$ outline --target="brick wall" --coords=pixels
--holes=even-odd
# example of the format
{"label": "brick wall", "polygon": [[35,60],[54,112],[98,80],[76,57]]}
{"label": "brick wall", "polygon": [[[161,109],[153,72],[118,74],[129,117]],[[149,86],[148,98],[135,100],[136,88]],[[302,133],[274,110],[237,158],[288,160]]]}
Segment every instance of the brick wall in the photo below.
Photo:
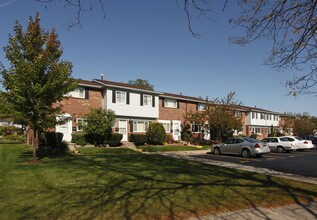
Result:
{"label": "brick wall", "polygon": [[164,98],[160,98],[159,101],[159,120],[180,120],[182,124],[185,123],[186,123],[186,118],[188,113],[193,112],[193,113],[197,111],[197,103],[192,102],[188,102],[180,100],[179,101],[179,108],[177,108],[163,107]]}
{"label": "brick wall", "polygon": [[103,99],[102,92],[101,90],[89,88],[88,90],[89,94],[88,99],[70,97],[67,99],[62,100],[59,104],[63,105],[62,106],[62,111],[63,113],[67,113],[72,115],[73,127],[77,126],[76,121],[77,118],[82,118],[83,116],[91,111],[91,109],[102,108],[103,108]]}

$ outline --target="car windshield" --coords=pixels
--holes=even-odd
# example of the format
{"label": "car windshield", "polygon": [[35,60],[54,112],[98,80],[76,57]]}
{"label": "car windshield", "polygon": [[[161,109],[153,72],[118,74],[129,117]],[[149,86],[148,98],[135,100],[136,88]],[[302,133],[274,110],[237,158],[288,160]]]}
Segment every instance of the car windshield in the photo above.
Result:
{"label": "car windshield", "polygon": [[295,139],[300,140],[304,140],[304,139],[297,136],[296,135]]}
{"label": "car windshield", "polygon": [[280,138],[279,137],[280,141],[284,142],[288,142],[289,140],[286,138]]}
{"label": "car windshield", "polygon": [[242,138],[243,140],[248,142],[251,143],[258,143],[259,141],[255,139],[244,137],[246,138]]}

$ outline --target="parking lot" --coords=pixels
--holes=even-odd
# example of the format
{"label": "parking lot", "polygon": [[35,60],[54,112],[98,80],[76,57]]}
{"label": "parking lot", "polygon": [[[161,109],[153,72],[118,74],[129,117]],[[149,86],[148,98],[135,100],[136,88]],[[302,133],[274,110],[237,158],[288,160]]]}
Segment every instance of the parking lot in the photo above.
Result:
{"label": "parking lot", "polygon": [[287,153],[276,153],[272,152],[269,154],[265,155],[261,158],[244,158],[240,156],[230,155],[218,155],[210,154],[195,156],[199,157],[208,158],[214,160],[235,163],[242,164],[244,165],[258,167],[271,169],[277,171],[310,177],[317,177],[317,150],[308,150],[303,152],[299,151]]}

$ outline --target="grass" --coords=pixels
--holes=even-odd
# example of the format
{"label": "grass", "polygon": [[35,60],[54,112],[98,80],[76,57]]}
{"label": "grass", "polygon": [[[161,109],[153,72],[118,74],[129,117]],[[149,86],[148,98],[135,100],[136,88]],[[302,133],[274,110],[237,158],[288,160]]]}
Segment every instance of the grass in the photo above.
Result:
{"label": "grass", "polygon": [[175,151],[188,151],[205,150],[210,150],[211,146],[202,146],[202,148],[197,148],[193,146],[159,146],[155,146],[147,145],[145,146],[138,146],[138,148],[143,150],[145,152],[158,152]]}
{"label": "grass", "polygon": [[97,147],[90,147],[85,148],[81,147],[76,149],[80,152],[79,153],[87,155],[90,154],[96,155],[97,154],[123,154],[136,153],[132,150],[127,148],[115,148]]}
{"label": "grass", "polygon": [[105,153],[93,155],[89,153],[77,155],[53,154],[40,154],[41,161],[37,163],[31,163],[31,149],[26,145],[0,145],[0,219],[182,219],[194,216],[198,217],[207,214],[213,214],[245,208],[261,206],[268,207],[313,201],[317,195],[317,186],[309,184],[252,173],[223,168],[190,161],[169,158],[158,155]]}

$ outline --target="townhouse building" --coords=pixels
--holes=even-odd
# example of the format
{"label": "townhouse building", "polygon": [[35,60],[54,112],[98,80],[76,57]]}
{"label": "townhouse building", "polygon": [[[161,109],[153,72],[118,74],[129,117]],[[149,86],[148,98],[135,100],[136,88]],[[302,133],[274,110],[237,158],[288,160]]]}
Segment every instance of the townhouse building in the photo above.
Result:
{"label": "townhouse building", "polygon": [[252,134],[257,134],[257,135],[260,139],[266,137],[270,134],[272,125],[274,129],[276,129],[280,130],[280,122],[281,116],[280,118],[280,113],[254,107],[250,107],[244,106],[245,112],[245,135],[249,136]]}
{"label": "townhouse building", "polygon": [[[83,130],[82,124],[84,123],[83,117],[93,109],[97,108],[101,108],[114,111],[116,115],[116,122],[113,126],[113,131],[123,134],[123,141],[128,141],[130,133],[145,133],[151,121],[156,121],[162,124],[165,129],[167,134],[177,141],[181,139],[181,125],[189,123],[187,115],[200,111],[204,111],[206,100],[195,97],[169,93],[148,90],[124,83],[110,81],[102,79],[95,79],[91,81],[80,80],[77,88],[68,94],[68,98],[61,101],[63,108],[61,118],[67,118],[71,119],[65,124],[56,126],[56,131],[64,134],[64,141],[71,141],[71,134],[74,132],[79,132]],[[235,131],[236,135],[240,134],[248,136],[252,134],[258,134],[259,138],[264,138],[270,133],[271,125],[275,128],[279,128],[280,115],[279,113],[254,107],[241,106],[237,106],[234,110],[236,116],[240,117],[242,121],[242,131]],[[191,124],[191,130],[193,134],[202,135],[206,139],[210,138],[208,131],[204,131],[201,125],[195,124]]]}

